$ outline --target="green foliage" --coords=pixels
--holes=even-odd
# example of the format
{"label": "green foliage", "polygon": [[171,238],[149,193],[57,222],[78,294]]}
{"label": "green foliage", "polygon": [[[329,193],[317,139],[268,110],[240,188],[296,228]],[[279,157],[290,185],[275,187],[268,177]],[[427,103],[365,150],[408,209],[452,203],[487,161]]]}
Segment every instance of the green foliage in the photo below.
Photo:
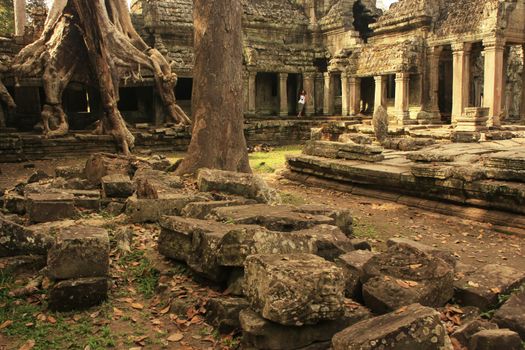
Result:
{"label": "green foliage", "polygon": [[354,222],[353,227],[354,236],[360,238],[377,238],[378,234],[375,227],[369,224],[362,222],[361,223],[358,219],[354,218]]}
{"label": "green foliage", "polygon": [[281,200],[282,200],[282,204],[287,205],[299,206],[302,205],[306,204],[307,202],[304,198],[295,194],[287,192],[280,192]]}
{"label": "green foliage", "polygon": [[13,0],[0,0],[0,36],[8,36],[14,34],[14,17]]}
{"label": "green foliage", "polygon": [[159,276],[159,271],[154,268],[150,260],[145,256],[143,251],[138,250],[124,256],[120,260],[120,265],[127,269],[127,274],[126,278],[133,281],[136,285],[139,292],[146,298],[151,298],[155,294],[155,290],[158,284]]}
{"label": "green foliage", "polygon": [[269,152],[254,152],[249,155],[251,168],[253,169],[255,173],[273,173],[277,170],[281,169],[285,167],[286,159],[286,155],[299,155],[302,150],[302,146],[294,145],[296,146],[289,146],[277,147]]}
{"label": "green foliage", "polygon": [[29,340],[35,340],[35,345],[32,350],[56,350],[69,349],[80,350],[84,349],[89,345],[92,350],[104,350],[115,346],[115,339],[108,326],[96,325],[88,313],[84,313],[76,322],[72,322],[71,318],[75,313],[51,313],[41,304],[35,304],[23,299],[17,299],[9,297],[8,293],[12,288],[19,287],[10,275],[0,273],[0,319],[0,324],[10,320],[12,323],[0,331],[0,335],[9,337],[17,342],[16,349]]}

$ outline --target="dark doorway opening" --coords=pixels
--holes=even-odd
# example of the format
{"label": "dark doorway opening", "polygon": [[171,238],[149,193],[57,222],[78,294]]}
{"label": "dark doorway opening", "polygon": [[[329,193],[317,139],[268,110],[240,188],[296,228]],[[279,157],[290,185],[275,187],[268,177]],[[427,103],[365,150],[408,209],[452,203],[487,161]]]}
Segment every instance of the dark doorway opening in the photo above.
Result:
{"label": "dark doorway opening", "polygon": [[374,111],[375,86],[374,77],[362,77],[360,85],[361,91],[360,113],[368,116],[373,115]]}
{"label": "dark doorway opening", "polygon": [[178,105],[187,113],[185,114],[191,115],[191,105],[193,86],[193,78],[179,78],[175,90],[175,94],[177,101]]}
{"label": "dark doorway opening", "polygon": [[452,52],[450,46],[445,46],[442,52],[440,57],[439,70],[439,81],[438,100],[438,104],[441,115],[442,121],[451,124],[451,117],[453,98],[453,89],[452,85],[453,79],[453,71]]}
{"label": "dark doorway opening", "polygon": [[265,116],[277,115],[279,111],[278,73],[258,73],[256,79],[256,108],[257,114]]}

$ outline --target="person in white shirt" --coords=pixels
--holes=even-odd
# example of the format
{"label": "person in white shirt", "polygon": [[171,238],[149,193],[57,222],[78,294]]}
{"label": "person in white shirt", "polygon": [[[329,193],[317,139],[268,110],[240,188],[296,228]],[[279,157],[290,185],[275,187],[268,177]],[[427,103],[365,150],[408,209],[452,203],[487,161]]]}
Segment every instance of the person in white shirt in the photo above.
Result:
{"label": "person in white shirt", "polygon": [[307,95],[305,90],[302,90],[299,98],[298,105],[299,112],[298,114],[298,118],[302,116],[306,102],[306,97]]}

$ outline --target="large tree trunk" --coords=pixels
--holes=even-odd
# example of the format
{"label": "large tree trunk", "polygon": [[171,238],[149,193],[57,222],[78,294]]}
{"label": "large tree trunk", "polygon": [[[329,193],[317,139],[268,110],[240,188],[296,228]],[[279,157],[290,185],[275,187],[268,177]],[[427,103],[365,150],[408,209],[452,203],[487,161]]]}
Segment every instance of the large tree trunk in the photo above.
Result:
{"label": "large tree trunk", "polygon": [[[58,136],[66,134],[69,129],[69,123],[62,107],[62,94],[72,79],[98,86],[105,111],[97,132],[113,135],[126,155],[135,142],[117,107],[119,96],[119,85],[121,80],[142,81],[141,71],[148,70],[154,74],[157,89],[163,101],[170,118],[180,124],[189,124],[190,120],[176,104],[174,89],[177,79],[166,59],[156,50],[147,46],[132,26],[126,0],[55,0],[49,13],[43,33],[39,39],[22,50],[15,60],[13,67],[17,77],[42,77],[46,98],[42,114],[45,135]],[[52,130],[49,123],[54,120],[59,126]]]}
{"label": "large tree trunk", "polygon": [[191,141],[187,156],[178,169],[179,174],[195,173],[199,168],[213,168],[232,171],[251,172],[243,129],[242,58],[242,9],[240,0],[194,0],[195,61],[194,72],[194,87],[192,101],[193,118],[194,122]]}

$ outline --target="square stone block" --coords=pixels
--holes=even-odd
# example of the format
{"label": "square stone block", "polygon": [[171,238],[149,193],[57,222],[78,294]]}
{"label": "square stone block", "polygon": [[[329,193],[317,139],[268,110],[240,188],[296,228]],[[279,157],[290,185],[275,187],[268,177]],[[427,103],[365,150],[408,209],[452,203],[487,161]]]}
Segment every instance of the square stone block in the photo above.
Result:
{"label": "square stone block", "polygon": [[134,187],[129,176],[120,174],[114,174],[105,176],[101,180],[103,193],[106,198],[126,198],[130,196],[134,193]]}
{"label": "square stone block", "polygon": [[283,325],[294,326],[311,325],[327,320],[334,320],[344,315],[344,291],[345,285],[343,271],[333,263],[311,254],[292,254],[288,255],[276,254],[254,255],[247,258],[245,265],[245,293],[253,309],[258,312],[266,319]]}
{"label": "square stone block", "polygon": [[84,278],[67,280],[59,282],[50,288],[48,296],[48,305],[51,310],[63,312],[75,310],[84,309],[101,304],[107,297],[108,291],[108,282],[107,278],[98,277],[96,278]]}
{"label": "square stone block", "polygon": [[48,268],[49,274],[53,279],[60,280],[75,278],[94,277],[106,277],[108,273],[109,259],[109,237],[106,229],[86,226],[72,226],[60,230],[56,236],[55,241],[48,253]]}
{"label": "square stone block", "polygon": [[38,223],[62,220],[75,217],[77,215],[77,211],[75,207],[74,198],[73,194],[63,193],[32,193],[27,196],[27,213],[31,222]]}

